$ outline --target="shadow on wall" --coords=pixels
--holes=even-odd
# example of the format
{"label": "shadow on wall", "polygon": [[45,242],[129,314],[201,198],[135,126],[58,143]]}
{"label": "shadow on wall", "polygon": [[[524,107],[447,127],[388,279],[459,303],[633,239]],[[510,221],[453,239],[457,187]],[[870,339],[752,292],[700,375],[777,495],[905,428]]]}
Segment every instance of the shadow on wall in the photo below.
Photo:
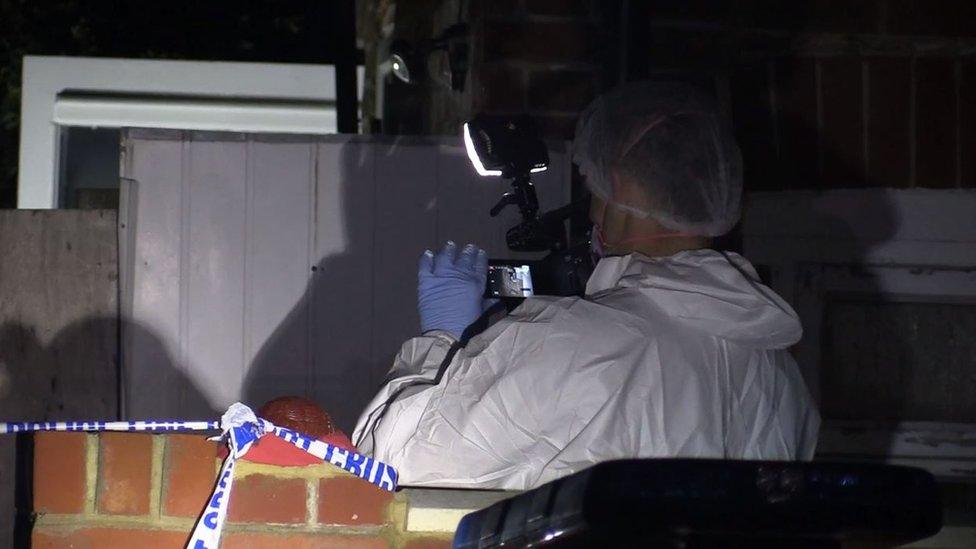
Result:
{"label": "shadow on wall", "polygon": [[[0,363],[5,365],[9,387],[0,388],[0,409],[3,415],[2,420],[97,420],[116,419],[118,411],[118,338],[120,323],[116,318],[95,317],[75,322],[60,330],[50,342],[45,344],[38,338],[35,328],[17,323],[0,324]],[[124,332],[140,339],[141,343],[156,356],[167,357],[165,369],[154,376],[154,389],[161,384],[178,384],[184,388],[178,408],[186,411],[188,417],[179,419],[212,419],[220,414],[208,404],[206,398],[189,382],[176,361],[170,358],[161,339],[149,329],[139,324],[126,321]]]}
{"label": "shadow on wall", "polygon": [[[816,97],[800,97],[814,89],[808,60],[795,59],[778,74],[785,98],[779,98],[786,105],[780,119],[780,147],[767,166],[747,167],[746,174],[769,179],[768,169],[782,180],[773,188],[799,188],[811,191],[792,194],[788,199],[800,215],[784,221],[792,227],[766,227],[765,234],[803,236],[781,239],[783,249],[775,251],[775,255],[785,257],[830,256],[832,265],[824,266],[812,261],[798,265],[793,296],[783,296],[795,304],[801,296],[819,296],[823,307],[818,326],[803,326],[807,332],[819,331],[819,341],[805,343],[818,344],[820,360],[816,367],[819,378],[821,414],[825,420],[875,420],[884,422],[904,420],[910,397],[912,370],[918,363],[911,345],[878,328],[878,305],[885,303],[884,288],[865,270],[872,250],[896,236],[900,223],[897,212],[886,193],[844,193],[838,189],[895,187],[898,182],[873,179],[866,172],[861,150],[850,150],[863,145],[856,137],[847,144],[829,135],[817,133],[817,112],[796,105],[816,104]],[[842,269],[858,280],[856,296],[821,287],[829,269]],[[817,250],[790,249],[805,241]],[[753,219],[753,223],[769,224],[769,220]]]}
{"label": "shadow on wall", "polygon": [[[39,338],[35,327],[12,322],[0,325],[0,421],[113,420],[118,418],[118,379],[119,319],[109,317],[93,317],[75,322],[62,329],[46,344]],[[15,519],[0,521],[0,544],[26,548],[29,544],[32,519],[32,437],[28,435],[6,436],[0,437],[0,512]],[[158,373],[159,379],[185,387],[182,405],[189,415],[185,419],[215,419],[220,414],[210,408],[202,394],[195,390],[175,362],[169,360],[164,371]],[[159,356],[167,354],[162,341],[151,330],[129,321],[123,328]],[[144,419],[171,419],[148,417]]]}
{"label": "shadow on wall", "polygon": [[[326,211],[330,219],[318,218],[317,254],[332,248],[335,252],[319,258],[310,268],[310,278],[303,295],[255,355],[245,378],[242,391],[245,401],[257,405],[288,393],[309,397],[329,412],[338,426],[350,435],[361,410],[378,389],[378,382],[389,368],[401,341],[420,330],[415,318],[387,318],[392,313],[376,302],[376,270],[382,263],[374,237],[376,223],[383,223],[376,211],[376,194],[372,181],[372,157],[364,147],[342,147],[339,158],[340,188],[331,191],[323,190],[332,174],[319,172],[320,184],[315,201],[335,201],[334,209],[323,203],[316,205],[316,212]],[[377,333],[377,326],[401,325],[402,338],[395,343]],[[414,296],[416,279],[404,281],[402,290]],[[328,192],[336,192],[335,197],[323,196]],[[406,272],[416,273],[411,265]]]}

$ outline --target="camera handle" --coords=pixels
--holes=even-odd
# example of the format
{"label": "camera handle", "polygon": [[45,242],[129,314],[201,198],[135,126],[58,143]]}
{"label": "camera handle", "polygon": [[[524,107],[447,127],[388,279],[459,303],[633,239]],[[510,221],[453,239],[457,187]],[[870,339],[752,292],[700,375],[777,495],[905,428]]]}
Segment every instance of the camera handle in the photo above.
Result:
{"label": "camera handle", "polygon": [[512,191],[506,192],[489,212],[492,217],[496,217],[503,209],[510,205],[517,205],[519,209],[524,221],[533,221],[537,220],[539,205],[535,188],[530,178],[527,174],[515,176],[512,180]]}

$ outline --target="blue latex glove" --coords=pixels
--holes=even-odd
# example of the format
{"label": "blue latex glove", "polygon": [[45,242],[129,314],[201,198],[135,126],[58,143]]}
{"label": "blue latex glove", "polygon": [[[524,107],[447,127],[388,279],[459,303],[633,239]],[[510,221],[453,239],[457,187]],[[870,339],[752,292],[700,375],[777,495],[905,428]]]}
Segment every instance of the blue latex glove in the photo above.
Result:
{"label": "blue latex glove", "polygon": [[436,255],[428,249],[420,258],[418,277],[418,308],[421,324],[421,330],[425,333],[432,330],[443,330],[458,338],[469,325],[479,318],[482,312],[482,297],[486,288],[488,261],[486,252],[469,243],[459,254],[454,243],[449,241]]}

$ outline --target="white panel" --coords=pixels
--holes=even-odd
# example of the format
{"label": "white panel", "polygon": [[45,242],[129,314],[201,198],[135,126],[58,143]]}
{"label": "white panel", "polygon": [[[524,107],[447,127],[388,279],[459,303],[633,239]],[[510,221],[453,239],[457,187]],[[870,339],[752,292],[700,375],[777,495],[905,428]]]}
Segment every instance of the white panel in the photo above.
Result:
{"label": "white panel", "polygon": [[310,277],[309,252],[311,244],[311,205],[314,182],[314,143],[273,143],[249,141],[248,146],[247,195],[245,288],[244,295],[244,363],[249,365],[245,379],[244,396],[248,402],[259,404],[277,396],[309,394],[311,371],[308,348],[308,304],[304,298]]}
{"label": "white panel", "polygon": [[518,217],[514,206],[498,217],[492,218],[487,212],[510,187],[508,182],[498,177],[482,177],[475,172],[463,147],[452,144],[440,146],[436,174],[438,203],[437,214],[437,245],[451,238],[459,244],[474,243],[485,249],[491,258],[509,255],[504,244],[504,234],[506,229],[514,224]]}
{"label": "white panel", "polygon": [[183,250],[184,267],[181,273],[182,339],[193,380],[218,408],[224,408],[239,398],[243,371],[243,300],[245,212],[245,142],[190,141],[188,170],[183,177],[188,180],[183,207],[183,228],[185,239]]}
{"label": "white panel", "polygon": [[419,333],[419,318],[416,310],[417,270],[418,259],[425,249],[437,246],[437,210],[440,206],[436,192],[437,165],[440,161],[437,147],[416,143],[376,144],[375,169],[376,191],[374,257],[372,275],[374,279],[374,311],[376,322],[373,331],[374,360],[390,365],[394,354],[404,340]]}
{"label": "white panel", "polygon": [[[316,267],[311,284],[314,398],[329,410],[338,425],[350,432],[360,410],[375,391],[377,363],[372,340],[374,321],[374,284],[384,284],[385,276],[373,270],[375,189],[374,184],[374,144],[348,143],[335,139],[318,146],[318,179],[315,216],[316,224],[313,260]],[[400,311],[386,310],[383,315],[397,315]]]}
{"label": "white panel", "polygon": [[976,262],[976,214],[976,191],[969,189],[860,189],[856,190],[833,190],[825,192],[797,191],[754,193],[748,196],[742,222],[743,244],[751,259],[772,263],[792,261],[890,263],[969,266]]}
{"label": "white panel", "polygon": [[334,102],[283,102],[173,98],[94,96],[59,96],[54,105],[53,123],[64,126],[101,127],[106,128],[130,127],[220,131],[331,134],[337,132],[337,114]]}

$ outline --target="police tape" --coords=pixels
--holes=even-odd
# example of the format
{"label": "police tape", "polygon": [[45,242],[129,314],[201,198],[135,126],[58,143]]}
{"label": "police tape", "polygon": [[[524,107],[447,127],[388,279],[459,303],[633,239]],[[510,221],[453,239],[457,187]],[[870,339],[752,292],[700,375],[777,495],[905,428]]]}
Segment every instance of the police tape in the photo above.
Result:
{"label": "police tape", "polygon": [[214,549],[218,547],[233,484],[233,473],[236,463],[263,434],[270,433],[322,460],[340,468],[384,490],[395,491],[397,487],[398,472],[391,466],[367,456],[335,446],[289,429],[277,426],[262,418],[258,418],[250,408],[240,403],[235,403],[228,408],[219,421],[131,421],[29,422],[0,423],[0,434],[47,431],[77,432],[122,431],[160,432],[211,431],[219,429],[223,432],[210,440],[224,440],[230,447],[213,490],[186,546],[191,549]]}
{"label": "police tape", "polygon": [[26,432],[51,431],[76,432],[123,431],[203,431],[220,429],[220,421],[91,421],[79,422],[18,422],[0,423],[0,434],[8,434]]}

